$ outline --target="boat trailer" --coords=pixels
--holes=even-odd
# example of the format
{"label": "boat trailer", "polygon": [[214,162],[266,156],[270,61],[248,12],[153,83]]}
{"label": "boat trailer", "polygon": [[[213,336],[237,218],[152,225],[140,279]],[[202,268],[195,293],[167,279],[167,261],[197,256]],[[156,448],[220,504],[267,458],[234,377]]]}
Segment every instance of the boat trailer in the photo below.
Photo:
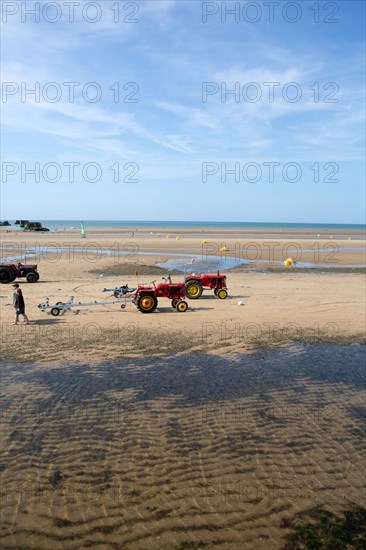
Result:
{"label": "boat trailer", "polygon": [[[98,305],[103,305],[120,303],[121,309],[125,309],[127,303],[132,301],[133,296],[126,296],[136,289],[128,289],[127,285],[112,290],[116,299],[103,301],[79,302],[74,302],[74,298],[72,295],[67,302],[63,302],[59,301],[52,305],[49,302],[49,297],[45,298],[44,303],[39,304],[38,308],[43,312],[49,309],[52,316],[57,316],[61,313],[63,314],[73,308],[77,308],[74,313],[79,313],[81,307],[88,307]],[[109,289],[103,289],[106,291]]]}

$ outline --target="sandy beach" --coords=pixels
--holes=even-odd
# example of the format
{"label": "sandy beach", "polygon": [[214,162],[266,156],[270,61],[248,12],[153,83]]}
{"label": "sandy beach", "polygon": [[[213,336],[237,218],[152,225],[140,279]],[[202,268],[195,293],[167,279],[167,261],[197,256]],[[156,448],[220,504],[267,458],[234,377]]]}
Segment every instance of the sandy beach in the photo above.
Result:
{"label": "sandy beach", "polygon": [[[40,279],[35,285],[20,280],[32,326],[11,326],[13,315],[11,285],[0,285],[3,342],[5,353],[20,360],[39,360],[113,358],[130,354],[151,354],[192,349],[229,353],[268,343],[279,343],[296,339],[312,341],[362,341],[364,332],[364,310],[365,282],[361,267],[366,265],[365,242],[360,235],[352,235],[352,240],[285,235],[271,239],[258,235],[247,236],[210,230],[204,232],[159,230],[151,235],[148,228],[140,232],[132,229],[116,230],[112,236],[109,231],[90,231],[84,240],[76,231],[42,234],[15,232],[11,234],[2,232],[2,255],[8,258],[27,253],[26,262],[38,264]],[[159,281],[170,272],[154,267],[156,263],[175,260],[180,264],[187,263],[187,272],[195,271],[198,264],[209,272],[212,259],[216,260],[215,269],[231,259],[234,269],[227,271],[229,296],[227,300],[218,300],[211,291],[205,291],[201,300],[189,300],[189,310],[183,314],[178,314],[167,299],[161,299],[155,314],[143,315],[129,302],[123,312],[118,304],[82,307],[76,316],[73,310],[55,318],[37,307],[47,296],[52,304],[74,296],[75,302],[106,301],[113,298],[112,292],[104,293],[103,288],[113,288],[126,284],[133,288],[140,284],[148,284],[153,280]],[[300,258],[299,263],[291,268],[284,267],[283,258]],[[173,271],[172,281],[182,281],[185,273]],[[301,268],[302,262],[312,264],[312,269]],[[352,264],[356,269],[341,269]],[[194,256],[197,264],[189,264]],[[228,252],[219,252],[224,245]]]}
{"label": "sandy beach", "polygon": [[[350,506],[364,506],[362,417],[364,400],[364,343],[365,241],[362,235],[311,236],[301,233],[269,236],[260,232],[164,230],[131,229],[88,232],[85,240],[76,231],[36,234],[1,231],[3,256],[15,256],[27,250],[27,263],[37,263],[41,280],[33,284],[20,280],[31,324],[13,326],[12,285],[1,285],[2,343],[4,358],[2,367],[4,468],[2,479],[3,515],[2,539],[4,548],[71,549],[89,548],[120,549],[247,548],[284,549],[292,518],[320,506],[339,512]],[[218,262],[233,259],[235,268],[227,271],[229,298],[219,301],[210,290],[198,300],[190,300],[187,312],[179,313],[163,298],[153,314],[143,315],[129,301],[124,310],[117,304],[89,306],[54,317],[36,307],[47,297],[52,303],[74,297],[77,302],[113,299],[104,289],[127,284],[133,288],[138,283],[158,282],[169,273],[154,266],[167,260],[211,262],[214,255]],[[283,255],[293,257],[294,241],[302,258],[292,268],[283,267]],[[172,281],[181,281],[184,274],[173,270]],[[244,256],[261,251],[260,262]],[[300,262],[314,264],[305,269]]]}

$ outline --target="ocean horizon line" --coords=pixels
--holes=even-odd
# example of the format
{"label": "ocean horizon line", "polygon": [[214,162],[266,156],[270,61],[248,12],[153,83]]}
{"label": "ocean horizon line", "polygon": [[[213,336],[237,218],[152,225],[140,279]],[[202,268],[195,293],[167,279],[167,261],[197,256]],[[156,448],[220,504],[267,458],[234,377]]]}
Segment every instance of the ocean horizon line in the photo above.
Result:
{"label": "ocean horizon line", "polygon": [[[340,229],[345,228],[366,230],[366,224],[361,223],[313,222],[271,222],[233,221],[197,220],[193,221],[187,220],[117,220],[95,219],[87,219],[41,219],[42,223],[47,224],[65,226],[65,224],[78,225],[81,223],[102,227],[110,226],[129,227],[136,225],[141,225],[145,227],[170,227],[174,226],[183,227],[196,227],[200,226],[207,227],[213,227],[222,226],[240,228],[262,228],[266,229],[273,228],[277,229],[284,228],[305,228]],[[12,226],[18,220],[9,219]]]}

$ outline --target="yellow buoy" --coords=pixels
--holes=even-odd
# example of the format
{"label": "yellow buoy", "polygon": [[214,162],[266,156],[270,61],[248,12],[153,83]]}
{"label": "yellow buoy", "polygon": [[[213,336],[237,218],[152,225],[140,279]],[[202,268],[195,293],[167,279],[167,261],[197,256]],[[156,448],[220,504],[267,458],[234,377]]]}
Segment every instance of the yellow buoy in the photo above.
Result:
{"label": "yellow buoy", "polygon": [[352,238],[350,237],[348,237],[348,240],[352,240]]}
{"label": "yellow buoy", "polygon": [[170,235],[166,235],[166,238],[170,238]]}
{"label": "yellow buoy", "polygon": [[180,240],[180,237],[178,236],[176,236],[176,240]]}
{"label": "yellow buoy", "polygon": [[162,235],[158,234],[157,233],[157,237],[160,237]]}
{"label": "yellow buoy", "polygon": [[284,263],[285,266],[288,267],[292,266],[294,262],[292,258],[289,258],[285,260]]}
{"label": "yellow buoy", "polygon": [[227,252],[228,250],[225,246],[221,248],[220,251],[221,252]]}
{"label": "yellow buoy", "polygon": [[207,240],[205,239],[201,242],[204,244],[208,243],[207,242]]}

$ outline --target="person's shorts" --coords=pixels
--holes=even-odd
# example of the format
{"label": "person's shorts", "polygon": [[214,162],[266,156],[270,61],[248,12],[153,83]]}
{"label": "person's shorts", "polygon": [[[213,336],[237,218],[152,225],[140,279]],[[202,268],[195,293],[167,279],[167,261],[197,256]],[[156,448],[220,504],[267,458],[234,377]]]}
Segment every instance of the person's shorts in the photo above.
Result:
{"label": "person's shorts", "polygon": [[20,314],[24,315],[25,311],[25,307],[23,306],[24,307],[19,307],[15,309],[17,315]]}

